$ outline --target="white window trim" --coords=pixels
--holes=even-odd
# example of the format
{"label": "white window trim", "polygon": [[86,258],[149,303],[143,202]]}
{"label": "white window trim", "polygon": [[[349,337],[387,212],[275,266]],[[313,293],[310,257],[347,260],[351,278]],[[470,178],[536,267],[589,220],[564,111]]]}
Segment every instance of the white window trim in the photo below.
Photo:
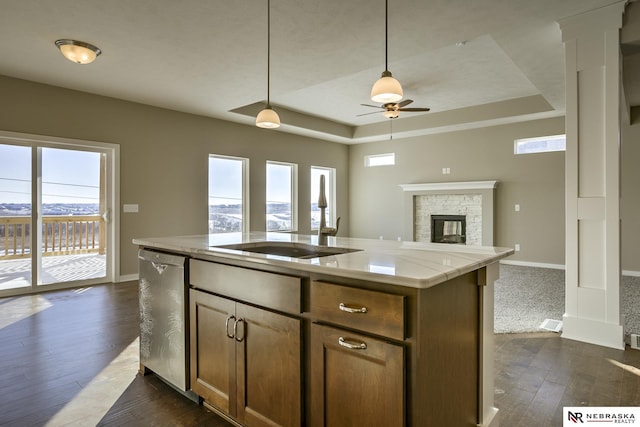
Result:
{"label": "white window trim", "polygon": [[[266,164],[268,165],[270,164],[287,166],[291,167],[291,177],[290,175],[291,183],[291,230],[281,232],[287,232],[294,233],[298,231],[298,165],[294,163],[283,162],[277,161],[267,161]],[[265,177],[265,187],[266,187],[267,181]],[[266,198],[266,189],[265,190],[265,200]],[[267,228],[265,223],[265,229]],[[265,170],[266,173],[266,167]]]}
{"label": "white window trim", "polygon": [[[242,224],[242,232],[245,233],[249,232],[250,228],[250,214],[249,181],[250,177],[249,170],[249,165],[250,159],[242,157],[224,155],[214,154],[209,154],[209,159],[216,158],[241,161],[243,178],[242,185],[242,217],[243,215]],[[208,199],[209,195],[209,189],[207,189],[207,212],[209,205]]]}
{"label": "white window trim", "polygon": [[[514,140],[514,154],[517,155],[535,154],[566,151],[566,135],[562,134],[557,135],[552,135],[539,137],[527,138],[523,138]],[[552,140],[558,140],[560,139],[565,139],[565,149],[550,149],[537,151],[521,152],[519,150],[519,146],[527,143],[532,142]]]}
{"label": "white window trim", "polygon": [[[364,166],[367,167],[395,166],[395,153],[385,153],[381,154],[364,155]],[[383,160],[387,159],[387,162],[377,163],[376,165],[374,159]]]}

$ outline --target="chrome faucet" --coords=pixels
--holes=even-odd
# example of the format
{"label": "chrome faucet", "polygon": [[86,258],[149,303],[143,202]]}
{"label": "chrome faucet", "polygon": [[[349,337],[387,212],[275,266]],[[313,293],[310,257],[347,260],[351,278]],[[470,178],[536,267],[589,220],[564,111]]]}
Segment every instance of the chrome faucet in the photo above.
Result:
{"label": "chrome faucet", "polygon": [[318,245],[327,245],[327,236],[335,236],[338,232],[340,217],[337,218],[335,227],[327,227],[326,223],[325,214],[325,209],[328,207],[325,192],[325,176],[320,174],[320,188],[319,197],[317,205],[320,209],[320,225],[318,231]]}

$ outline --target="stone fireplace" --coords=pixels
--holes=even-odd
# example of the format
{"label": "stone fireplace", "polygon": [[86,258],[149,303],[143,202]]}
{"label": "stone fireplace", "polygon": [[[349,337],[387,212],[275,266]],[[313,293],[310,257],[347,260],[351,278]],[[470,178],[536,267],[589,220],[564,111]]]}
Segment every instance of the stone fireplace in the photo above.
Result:
{"label": "stone fireplace", "polygon": [[491,246],[494,240],[493,231],[494,192],[498,181],[474,181],[468,182],[409,184],[401,185],[405,195],[404,239],[416,241]]}

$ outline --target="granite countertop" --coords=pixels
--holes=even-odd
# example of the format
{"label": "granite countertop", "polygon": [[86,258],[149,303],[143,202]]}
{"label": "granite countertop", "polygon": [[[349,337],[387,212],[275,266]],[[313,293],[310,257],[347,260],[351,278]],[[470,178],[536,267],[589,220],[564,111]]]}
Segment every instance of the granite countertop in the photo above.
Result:
{"label": "granite countertop", "polygon": [[303,259],[277,255],[255,253],[234,249],[225,249],[218,246],[245,243],[254,244],[260,242],[288,242],[304,245],[317,245],[319,237],[315,236],[281,233],[250,232],[252,233],[236,233],[149,238],[134,238],[133,243],[142,247],[152,248],[210,259],[214,257],[252,262],[257,264],[284,267],[311,273],[319,273],[418,288],[427,288],[471,271],[476,270],[513,254],[513,249],[507,248],[426,243],[409,241],[405,242],[355,238],[329,237],[327,247],[359,249],[353,252],[308,259]]}

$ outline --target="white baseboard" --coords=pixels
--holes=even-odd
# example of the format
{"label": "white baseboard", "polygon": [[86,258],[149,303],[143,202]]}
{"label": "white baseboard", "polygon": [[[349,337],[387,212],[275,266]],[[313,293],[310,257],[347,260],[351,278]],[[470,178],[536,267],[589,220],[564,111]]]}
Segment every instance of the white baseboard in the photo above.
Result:
{"label": "white baseboard", "polygon": [[136,281],[139,280],[139,275],[137,274],[132,274],[128,275],[123,275],[119,276],[118,282]]}
{"label": "white baseboard", "polygon": [[556,269],[565,270],[565,265],[545,263],[541,263],[525,261],[507,260],[501,260],[500,263],[503,264],[521,266],[541,268]]}
{"label": "white baseboard", "polygon": [[[500,262],[501,264],[521,266],[529,267],[542,268],[556,269],[561,270],[566,270],[566,266],[559,264],[541,263],[525,261],[507,260],[501,260]],[[640,277],[640,271],[626,270],[622,270],[622,276]]]}
{"label": "white baseboard", "polygon": [[563,324],[562,337],[612,348],[624,350],[625,346],[624,339],[623,326],[580,317],[570,316],[565,313],[563,316]]}

